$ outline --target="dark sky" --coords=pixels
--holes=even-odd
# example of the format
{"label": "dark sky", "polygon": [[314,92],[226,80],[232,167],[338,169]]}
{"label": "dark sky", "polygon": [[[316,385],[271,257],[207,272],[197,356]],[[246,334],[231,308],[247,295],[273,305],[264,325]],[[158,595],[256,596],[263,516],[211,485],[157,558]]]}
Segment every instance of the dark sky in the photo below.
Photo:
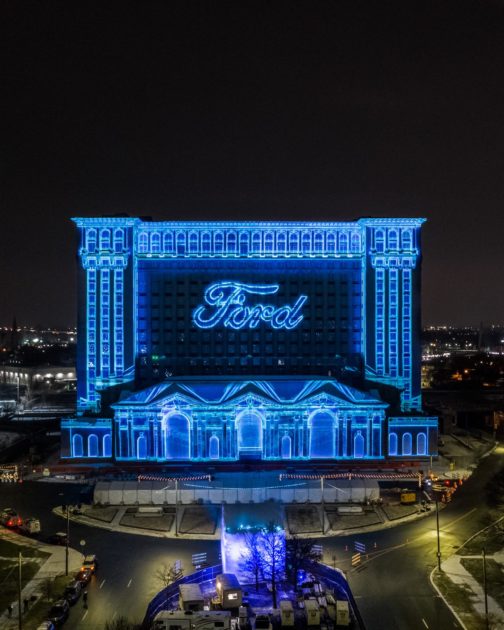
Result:
{"label": "dark sky", "polygon": [[20,323],[75,324],[75,239],[70,217],[124,212],[164,219],[229,219],[352,220],[360,216],[424,216],[424,323],[504,322],[504,7],[503,1],[401,1],[219,2],[57,2],[23,3],[3,0],[0,4],[2,109],[1,124],[0,324],[10,324],[14,313]]}

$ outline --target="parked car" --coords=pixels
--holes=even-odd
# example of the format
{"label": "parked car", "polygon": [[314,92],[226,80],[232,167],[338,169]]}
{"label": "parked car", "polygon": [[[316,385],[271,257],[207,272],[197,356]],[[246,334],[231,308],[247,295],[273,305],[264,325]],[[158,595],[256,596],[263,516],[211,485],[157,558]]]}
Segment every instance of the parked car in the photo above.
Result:
{"label": "parked car", "polygon": [[82,590],[82,582],[78,580],[74,580],[67,585],[64,592],[64,596],[71,606],[75,604],[78,600],[81,594]]}
{"label": "parked car", "polygon": [[46,620],[48,621],[44,621],[38,626],[36,630],[56,630],[55,626],[52,621]]}
{"label": "parked car", "polygon": [[10,508],[4,509],[0,515],[0,524],[9,527],[16,527],[22,525],[22,519],[14,509]]}
{"label": "parked car", "polygon": [[67,542],[67,537],[66,533],[62,532],[58,532],[49,537],[49,543],[53,544],[58,545],[66,546]]}
{"label": "parked car", "polygon": [[39,519],[33,518],[26,518],[19,527],[20,531],[30,535],[37,534],[41,532],[41,527]]}
{"label": "parked car", "polygon": [[61,599],[56,602],[51,608],[48,616],[50,621],[56,626],[61,626],[68,619],[70,607],[68,601],[65,599]]}
{"label": "parked car", "polygon": [[92,574],[91,570],[88,568],[84,568],[86,569],[82,569],[76,574],[75,579],[79,581],[85,585],[86,584],[91,580]]}
{"label": "parked car", "polygon": [[93,574],[96,573],[98,566],[98,560],[96,556],[97,555],[91,554],[90,555],[86,555],[83,562],[81,570],[88,569],[90,569]]}

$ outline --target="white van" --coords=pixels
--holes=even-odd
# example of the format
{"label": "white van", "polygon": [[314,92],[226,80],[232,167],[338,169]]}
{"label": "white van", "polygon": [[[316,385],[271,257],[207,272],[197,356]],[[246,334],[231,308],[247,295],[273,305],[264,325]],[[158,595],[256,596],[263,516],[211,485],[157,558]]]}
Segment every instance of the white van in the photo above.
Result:
{"label": "white van", "polygon": [[319,605],[316,599],[309,599],[305,600],[305,609],[307,626],[312,627],[316,626],[320,626],[320,610]]}
{"label": "white van", "polygon": [[281,626],[284,628],[290,627],[294,627],[294,612],[291,600],[280,600],[280,606]]}

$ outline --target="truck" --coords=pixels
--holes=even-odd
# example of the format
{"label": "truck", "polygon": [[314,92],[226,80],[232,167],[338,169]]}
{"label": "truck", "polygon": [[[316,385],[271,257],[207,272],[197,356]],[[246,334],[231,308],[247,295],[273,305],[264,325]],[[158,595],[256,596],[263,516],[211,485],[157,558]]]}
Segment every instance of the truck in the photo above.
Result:
{"label": "truck", "polygon": [[161,611],[155,617],[152,626],[152,630],[230,630],[231,626],[231,613],[228,611],[187,611],[178,610],[174,611]]}
{"label": "truck", "polygon": [[337,600],[336,605],[336,625],[341,626],[350,626],[350,614],[348,601],[344,600]]}
{"label": "truck", "polygon": [[183,584],[179,585],[179,609],[186,611],[202,611],[204,607],[204,599],[199,584],[193,583],[195,584]]}
{"label": "truck", "polygon": [[309,627],[320,626],[320,609],[317,600],[313,598],[310,598],[304,601],[307,626]]}
{"label": "truck", "polygon": [[281,624],[282,628],[294,627],[294,612],[291,600],[284,599],[280,601],[280,612]]}
{"label": "truck", "polygon": [[217,598],[219,603],[224,610],[239,608],[242,604],[242,590],[239,582],[235,574],[227,573],[217,576],[216,583]]}

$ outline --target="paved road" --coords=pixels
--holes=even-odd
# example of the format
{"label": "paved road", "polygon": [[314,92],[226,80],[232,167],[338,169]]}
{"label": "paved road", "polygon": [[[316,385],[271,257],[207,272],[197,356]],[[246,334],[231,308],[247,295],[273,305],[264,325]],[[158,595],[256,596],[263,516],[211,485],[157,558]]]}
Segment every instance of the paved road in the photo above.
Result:
{"label": "paved road", "polygon": [[[461,627],[430,585],[429,576],[436,563],[437,542],[435,512],[426,518],[380,532],[323,541],[326,563],[336,554],[337,563],[348,571],[348,578],[368,630],[405,630],[447,629]],[[440,512],[441,552],[443,557],[448,557],[457,547],[474,533],[488,524],[485,520],[486,509],[484,486],[504,465],[504,455],[497,453],[484,459],[476,472],[455,495],[455,500]],[[349,557],[354,551],[354,541],[362,542],[370,552],[368,561],[359,569],[351,571]]]}
{"label": "paved road", "polygon": [[[347,570],[350,583],[368,630],[410,630],[447,629],[460,627],[454,617],[430,586],[429,575],[436,562],[436,541],[435,514],[418,521],[370,534],[319,540],[324,547],[324,560],[329,563],[335,554],[337,565]],[[86,551],[96,553],[100,560],[100,570],[89,586],[89,609],[85,612],[80,601],[73,609],[68,627],[77,630],[101,630],[105,621],[121,614],[137,620],[143,617],[147,603],[160,587],[154,576],[156,569],[163,563],[180,559],[187,571],[191,571],[191,554],[207,550],[210,562],[217,562],[219,550],[218,542],[170,540],[116,533],[71,523],[71,539],[75,547],[81,539],[86,539]],[[504,454],[495,454],[483,460],[476,473],[455,495],[455,499],[440,515],[442,551],[444,557],[482,526],[480,521],[485,515],[483,487],[504,464]],[[2,505],[16,508],[25,516],[40,516],[45,532],[50,533],[64,529],[64,522],[51,513],[51,507],[60,502],[78,503],[80,487],[73,484],[29,483],[2,486]],[[368,562],[357,570],[350,570],[350,558],[355,540],[365,544],[370,553]]]}
{"label": "paved road", "polygon": [[[216,541],[189,541],[157,538],[116,533],[70,522],[72,546],[79,548],[79,540],[86,540],[85,552],[96,553],[100,562],[99,571],[88,586],[88,608],[85,612],[81,599],[72,609],[70,619],[64,626],[76,630],[102,630],[105,621],[120,615],[139,620],[143,619],[147,603],[161,589],[161,584],[155,577],[155,572],[164,562],[171,563],[178,559],[187,573],[192,572],[191,554],[206,551],[210,563],[217,563],[220,546]],[[66,484],[26,482],[21,484],[4,484],[0,487],[2,507],[14,507],[24,516],[36,516],[40,518],[43,530],[47,535],[65,529],[65,521],[50,512],[53,506],[63,502],[78,503],[81,486]]]}

